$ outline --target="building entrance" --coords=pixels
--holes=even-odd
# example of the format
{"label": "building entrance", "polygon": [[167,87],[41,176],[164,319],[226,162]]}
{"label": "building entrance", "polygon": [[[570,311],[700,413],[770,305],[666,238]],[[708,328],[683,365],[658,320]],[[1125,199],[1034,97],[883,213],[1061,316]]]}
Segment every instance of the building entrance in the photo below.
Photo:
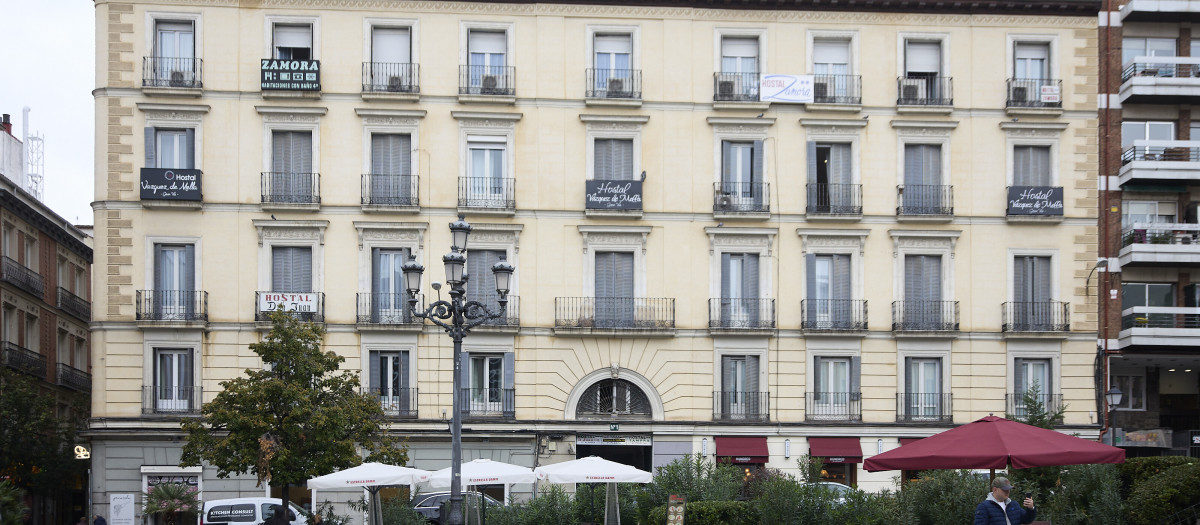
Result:
{"label": "building entrance", "polygon": [[597,456],[607,460],[631,466],[644,471],[652,471],[652,439],[650,435],[642,435],[578,435],[576,442],[576,450],[577,458],[582,458],[590,456]]}

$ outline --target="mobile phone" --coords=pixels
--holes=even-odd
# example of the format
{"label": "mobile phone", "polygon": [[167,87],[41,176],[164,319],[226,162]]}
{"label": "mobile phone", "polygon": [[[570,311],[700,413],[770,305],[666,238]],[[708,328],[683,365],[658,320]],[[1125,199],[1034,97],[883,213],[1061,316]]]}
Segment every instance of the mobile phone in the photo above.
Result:
{"label": "mobile phone", "polygon": [[1027,491],[1026,493],[1025,491],[1025,498],[1030,498],[1032,497],[1032,493],[1031,491]]}

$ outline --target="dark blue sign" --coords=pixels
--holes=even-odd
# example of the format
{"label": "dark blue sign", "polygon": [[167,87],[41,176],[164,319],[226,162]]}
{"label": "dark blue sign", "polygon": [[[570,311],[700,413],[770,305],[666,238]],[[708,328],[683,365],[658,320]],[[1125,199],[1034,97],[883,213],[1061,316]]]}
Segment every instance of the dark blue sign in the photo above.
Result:
{"label": "dark blue sign", "polygon": [[201,186],[201,170],[188,169],[141,168],[140,196],[141,200],[174,200],[197,201],[202,201]]}
{"label": "dark blue sign", "polygon": [[1008,198],[1007,215],[1025,215],[1058,216],[1063,215],[1063,187],[1011,186],[1008,190]]}
{"label": "dark blue sign", "polygon": [[642,181],[587,180],[586,185],[585,208],[595,210],[642,210]]}

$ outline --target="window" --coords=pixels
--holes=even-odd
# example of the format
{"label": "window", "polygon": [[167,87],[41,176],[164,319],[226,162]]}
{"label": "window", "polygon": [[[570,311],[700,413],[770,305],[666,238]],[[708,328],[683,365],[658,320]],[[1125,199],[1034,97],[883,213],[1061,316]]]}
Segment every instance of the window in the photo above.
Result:
{"label": "window", "polygon": [[1125,282],[1122,285],[1122,310],[1140,306],[1159,307],[1174,307],[1176,302],[1175,283],[1147,283]]}
{"label": "window", "polygon": [[634,323],[634,281],[634,254],[629,252],[596,251],[595,256],[595,327],[614,328],[632,328]]}
{"label": "window", "polygon": [[944,214],[950,205],[948,196],[943,185],[942,162],[942,146],[938,144],[904,144],[904,184],[901,196],[902,214],[925,215],[933,215]]}
{"label": "window", "polygon": [[755,418],[763,414],[765,408],[762,403],[759,381],[759,355],[725,355],[720,358],[722,371],[720,401],[721,413],[723,417],[736,419],[749,418]]}
{"label": "window", "polygon": [[407,293],[404,284],[402,265],[408,260],[410,252],[408,248],[372,248],[372,291],[371,312],[372,322],[388,324],[406,323],[412,319],[408,310]]}
{"label": "window", "polygon": [[1013,262],[1013,282],[1012,303],[1009,310],[1011,317],[1008,321],[1014,330],[1022,331],[1035,330],[1048,330],[1065,321],[1062,317],[1054,300],[1052,265],[1051,256],[1015,256]]}
{"label": "window", "polygon": [[852,159],[852,145],[848,143],[830,143],[810,141],[807,146],[808,168],[808,177],[807,208],[810,213],[861,213],[861,206],[857,204],[858,198],[857,188],[853,182]]}
{"label": "window", "polygon": [[[1176,140],[1175,123],[1170,121],[1123,121],[1121,127],[1121,144],[1122,150],[1127,150],[1134,146],[1134,141],[1171,141]],[[1124,157],[1130,160],[1163,160],[1163,156],[1166,152],[1162,146],[1151,146],[1147,145],[1134,150],[1132,158]]]}
{"label": "window", "polygon": [[468,140],[469,168],[466,189],[467,206],[480,207],[508,208],[508,185],[506,179],[506,170],[507,138],[500,136],[470,136]]}
{"label": "window", "polygon": [[14,227],[5,221],[2,226],[3,255],[14,259],[17,257],[16,252],[17,248],[15,244],[16,235]]}
{"label": "window", "polygon": [[1111,379],[1112,385],[1120,389],[1123,393],[1121,403],[1114,406],[1114,410],[1146,410],[1146,378],[1144,369],[1123,371],[1113,370]]}
{"label": "window", "polygon": [[813,409],[817,413],[812,415],[844,416],[855,413],[849,410],[851,403],[856,403],[860,400],[859,387],[861,362],[858,356],[819,356],[814,358]]}
{"label": "window", "polygon": [[806,258],[807,324],[814,329],[847,329],[852,327],[856,317],[853,302],[853,293],[851,271],[851,258],[849,254],[807,254]]}
{"label": "window", "polygon": [[371,141],[370,204],[410,205],[415,193],[415,180],[412,175],[411,134],[402,134],[372,133]]}
{"label": "window", "polygon": [[40,333],[38,329],[38,317],[31,312],[27,311],[24,314],[24,347],[34,352],[38,352],[40,345]]}
{"label": "window", "polygon": [[942,358],[931,358],[905,357],[905,405],[906,415],[911,419],[940,418],[949,407],[943,407],[942,390]]}
{"label": "window", "polygon": [[629,181],[634,179],[633,157],[634,143],[633,139],[597,138],[594,141],[594,180]]}
{"label": "window", "polygon": [[468,413],[493,413],[510,410],[512,401],[511,394],[506,395],[506,390],[511,391],[512,380],[511,363],[509,367],[505,367],[505,362],[511,360],[511,353],[500,355],[484,355],[468,354],[469,362],[469,392],[468,396],[469,404]]}
{"label": "window", "polygon": [[194,299],[195,283],[195,245],[155,244],[154,277],[154,299],[155,319],[192,319],[196,303]]}
{"label": "window", "polygon": [[633,46],[631,34],[595,34],[594,39],[594,90],[605,93],[609,96],[615,96],[619,93],[626,93],[632,90],[632,52]]}
{"label": "window", "polygon": [[145,127],[146,167],[166,169],[194,169],[195,135],[195,129],[167,129],[151,127]]}
{"label": "window", "polygon": [[399,415],[407,415],[413,413],[416,408],[416,390],[410,387],[410,353],[406,351],[369,351],[369,388],[371,393],[378,396],[385,413]]}
{"label": "window", "polygon": [[74,368],[86,371],[87,369],[87,348],[86,339],[79,337],[69,337],[72,344],[72,349]]}
{"label": "window", "polygon": [[946,316],[943,310],[948,307],[943,303],[942,284],[942,257],[938,255],[919,255],[905,254],[904,259],[904,276],[903,323],[906,329],[915,330],[944,330]]}
{"label": "window", "polygon": [[1173,57],[1177,55],[1177,46],[1176,39],[1172,38],[1156,38],[1126,37],[1123,39],[1122,60],[1123,64],[1127,64],[1133,61],[1140,56],[1154,57],[1152,56]]}
{"label": "window", "polygon": [[183,412],[190,411],[197,407],[192,404],[199,401],[193,387],[193,350],[185,348],[155,348],[154,353],[154,407],[157,412]]}
{"label": "window", "polygon": [[759,38],[750,36],[722,36],[720,40],[720,71],[718,75],[716,100],[742,100],[757,101],[759,97],[758,91],[759,75]]}
{"label": "window", "polygon": [[291,24],[275,23],[273,29],[273,58],[291,60],[310,60],[314,59],[313,46],[313,26],[308,24]]}
{"label": "window", "polygon": [[364,83],[370,83],[370,89],[376,91],[405,92],[415,92],[417,84],[417,70],[412,57],[412,30],[408,27],[393,27],[371,26],[370,31],[370,79]]}
{"label": "window", "polygon": [[844,98],[857,95],[858,85],[851,76],[851,41],[846,39],[814,39],[812,53],[814,80],[814,101],[818,103],[825,102],[836,102]]}
{"label": "window", "polygon": [[623,379],[604,379],[593,384],[583,393],[576,405],[576,415],[584,417],[591,416],[611,417],[616,416],[651,416],[652,409],[648,398],[640,388],[631,382]]}
{"label": "window", "polygon": [[[498,296],[496,290],[496,280],[491,268],[503,258],[507,259],[507,252],[503,250],[472,249],[467,252],[467,273],[470,277],[466,287],[466,296],[468,300],[478,301],[494,312],[499,312]],[[508,298],[507,311],[504,317],[500,319],[488,321],[487,324],[509,324],[509,320],[518,318],[516,298],[511,293]]]}
{"label": "window", "polygon": [[1053,394],[1054,390],[1052,379],[1052,363],[1050,359],[1016,358],[1014,365],[1014,393],[1019,399],[1023,394],[1032,389],[1036,388],[1036,393],[1045,405],[1046,396]]}
{"label": "window", "polygon": [[57,351],[57,363],[71,365],[73,362],[72,348],[69,333],[61,329],[57,331],[56,347]]}
{"label": "window", "polygon": [[198,87],[198,77],[195,58],[195,50],[194,27],[192,21],[164,20],[155,20],[155,36],[152,62],[151,66],[154,77],[153,85],[172,87]]}
{"label": "window", "polygon": [[720,197],[717,208],[723,211],[762,211],[764,204],[764,142],[760,140],[748,141],[722,140],[722,163]]}
{"label": "window", "polygon": [[1044,43],[1029,43],[1019,42],[1014,45],[1014,51],[1013,78],[1018,79],[1049,79],[1049,45]]}
{"label": "window", "polygon": [[506,72],[507,60],[506,56],[507,44],[507,34],[502,31],[473,30],[468,31],[467,45],[468,51],[469,87],[479,88],[481,94],[502,94],[510,87]]}
{"label": "window", "polygon": [[940,41],[927,41],[905,40],[904,70],[906,78],[928,78],[940,76],[942,70],[942,45]]}
{"label": "window", "polygon": [[307,246],[272,246],[271,291],[278,292],[313,292],[312,248]]}
{"label": "window", "polygon": [[1123,228],[1135,227],[1137,225],[1160,224],[1168,224],[1177,222],[1177,203],[1172,201],[1138,201],[1128,200],[1122,202],[1122,224]]}
{"label": "window", "polygon": [[1052,186],[1052,180],[1050,163],[1051,155],[1051,146],[1033,146],[1024,145],[1014,146],[1013,155],[1013,186]]}
{"label": "window", "polygon": [[721,314],[722,326],[757,326],[764,312],[760,311],[762,304],[760,300],[759,269],[759,253],[721,253]]}
{"label": "window", "polygon": [[271,171],[269,175],[268,190],[264,196],[268,202],[299,203],[313,202],[315,195],[313,161],[313,135],[311,131],[298,131],[276,130],[271,132],[272,144]]}
{"label": "window", "polygon": [[14,344],[18,344],[19,327],[18,311],[15,307],[5,304],[3,307],[3,316],[4,341]]}

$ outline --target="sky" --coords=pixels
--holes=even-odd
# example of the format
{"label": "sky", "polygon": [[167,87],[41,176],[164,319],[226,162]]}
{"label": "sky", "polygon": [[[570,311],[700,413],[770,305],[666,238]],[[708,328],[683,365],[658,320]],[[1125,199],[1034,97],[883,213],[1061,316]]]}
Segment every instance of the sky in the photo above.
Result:
{"label": "sky", "polygon": [[44,136],[44,203],[65,219],[76,224],[93,224],[93,213],[90,204],[94,197],[94,100],[91,93],[95,86],[94,3],[90,0],[0,0],[0,113],[10,113],[15,137],[22,137],[22,107],[30,107],[30,133]]}

